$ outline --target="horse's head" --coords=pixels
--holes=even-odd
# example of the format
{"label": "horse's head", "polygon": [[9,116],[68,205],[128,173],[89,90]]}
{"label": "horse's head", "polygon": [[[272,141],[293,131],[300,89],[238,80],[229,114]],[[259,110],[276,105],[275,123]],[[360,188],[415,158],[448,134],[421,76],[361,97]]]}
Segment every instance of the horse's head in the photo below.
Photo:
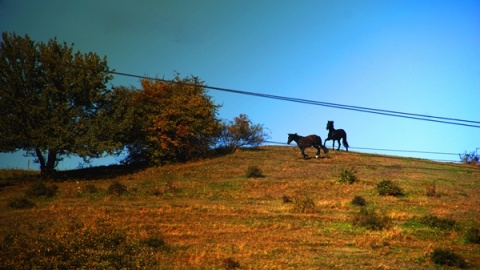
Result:
{"label": "horse's head", "polygon": [[335,128],[334,127],[334,121],[328,121],[327,124],[326,128],[327,130]]}
{"label": "horse's head", "polygon": [[298,136],[295,132],[295,134],[290,134],[289,132],[288,137],[287,145],[288,144],[289,144]]}

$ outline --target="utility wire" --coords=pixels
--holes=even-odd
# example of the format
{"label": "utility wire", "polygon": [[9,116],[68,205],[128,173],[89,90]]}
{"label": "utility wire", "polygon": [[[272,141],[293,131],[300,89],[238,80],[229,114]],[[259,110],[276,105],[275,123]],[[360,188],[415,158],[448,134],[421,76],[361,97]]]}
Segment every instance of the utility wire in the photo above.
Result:
{"label": "utility wire", "polygon": [[[460,154],[455,153],[435,152],[426,151],[410,150],[389,149],[376,148],[356,147],[349,147],[349,149],[367,150],[376,151],[398,152],[411,153],[433,154],[440,155],[453,155],[457,156]],[[284,145],[288,145],[287,143],[281,142],[270,141],[266,141],[264,142],[269,144]]]}
{"label": "utility wire", "polygon": [[[441,117],[428,115],[408,113],[390,110],[386,110],[364,107],[347,105],[303,99],[267,94],[231,89],[206,85],[202,85],[203,88],[226,92],[260,97],[279,100],[327,107],[362,112],[375,114],[396,117],[433,122],[470,127],[480,128],[480,121],[467,120],[455,118]],[[197,85],[155,78],[113,71],[109,71],[109,73],[124,76],[132,77],[141,79],[145,79],[161,81],[167,83],[174,83],[192,86],[199,86]]]}

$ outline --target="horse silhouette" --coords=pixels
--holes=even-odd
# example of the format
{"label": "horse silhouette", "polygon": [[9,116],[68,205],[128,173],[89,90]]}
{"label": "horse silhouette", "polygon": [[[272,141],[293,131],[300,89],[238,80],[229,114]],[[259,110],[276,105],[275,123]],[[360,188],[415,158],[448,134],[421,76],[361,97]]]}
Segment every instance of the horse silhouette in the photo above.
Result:
{"label": "horse silhouette", "polygon": [[295,141],[300,149],[305,160],[309,156],[304,153],[305,149],[309,147],[313,147],[317,149],[316,158],[320,158],[320,148],[322,148],[324,152],[324,153],[328,153],[328,150],[322,143],[321,137],[317,135],[301,136],[296,133],[292,134],[288,133],[288,139],[287,143],[289,144],[293,141]]}
{"label": "horse silhouette", "polygon": [[325,141],[325,145],[328,140],[332,140],[333,144],[332,149],[336,148],[335,147],[335,140],[338,141],[338,146],[337,151],[339,150],[341,146],[340,139],[343,139],[343,144],[346,149],[347,153],[348,152],[348,148],[349,146],[347,140],[347,136],[346,132],[342,129],[335,130],[334,125],[334,121],[328,121],[327,124],[326,129],[329,130],[328,137]]}

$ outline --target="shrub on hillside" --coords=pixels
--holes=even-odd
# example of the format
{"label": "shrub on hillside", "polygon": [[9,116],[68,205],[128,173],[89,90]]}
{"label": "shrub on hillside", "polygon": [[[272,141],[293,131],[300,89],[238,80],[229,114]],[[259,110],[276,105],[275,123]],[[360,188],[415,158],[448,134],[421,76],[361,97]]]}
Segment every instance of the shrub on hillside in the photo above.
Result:
{"label": "shrub on hillside", "polygon": [[150,237],[140,241],[141,244],[157,250],[168,250],[168,246],[167,245],[163,239],[159,237]]}
{"label": "shrub on hillside", "polygon": [[108,194],[117,195],[121,195],[127,192],[128,190],[126,186],[117,181],[114,181],[108,188]]}
{"label": "shrub on hillside", "polygon": [[471,164],[475,165],[479,163],[480,159],[480,156],[477,155],[476,152],[473,152],[469,153],[465,152],[465,154],[459,154],[461,162],[467,164]]}
{"label": "shrub on hillside", "polygon": [[91,184],[87,184],[84,188],[85,192],[92,194],[97,193],[99,191],[97,187],[95,185]]}
{"label": "shrub on hillside", "polygon": [[51,198],[55,196],[58,190],[58,186],[56,185],[52,185],[48,186],[42,181],[38,181],[34,183],[33,183],[29,189],[27,190],[26,195],[30,197],[39,197],[43,196],[49,198]]}
{"label": "shrub on hillside", "polygon": [[420,220],[420,222],[426,225],[431,228],[434,228],[442,230],[451,230],[454,228],[456,221],[452,219],[448,218],[441,218],[434,215],[429,215],[422,217]]}
{"label": "shrub on hillside", "polygon": [[360,206],[364,206],[366,205],[366,201],[362,196],[358,196],[358,195],[354,197],[351,202],[353,205]]}
{"label": "shrub on hillside", "polygon": [[452,251],[448,249],[438,248],[436,248],[430,255],[430,260],[434,263],[440,265],[444,265],[462,268],[466,268],[469,266],[468,265],[463,258]]}
{"label": "shrub on hillside", "polygon": [[22,198],[15,198],[10,200],[8,204],[9,207],[15,209],[29,209],[35,207],[35,203],[24,197]]}
{"label": "shrub on hillside", "polygon": [[396,196],[394,197],[402,196],[403,194],[403,192],[401,188],[394,182],[390,180],[384,180],[377,184],[376,188],[380,195],[385,196]]}
{"label": "shrub on hillside", "polygon": [[247,168],[246,177],[249,178],[261,178],[265,177],[262,172],[260,168],[257,166],[250,166]]}
{"label": "shrub on hillside", "polygon": [[291,203],[292,201],[292,199],[286,195],[283,195],[282,198],[283,202],[286,203]]}
{"label": "shrub on hillside", "polygon": [[437,196],[436,189],[436,185],[434,184],[430,185],[429,184],[426,188],[426,196],[431,197],[435,197]]}
{"label": "shrub on hillside", "polygon": [[240,268],[240,263],[236,261],[232,258],[231,259],[230,257],[224,260],[223,259],[224,266],[226,270],[234,270],[238,268]]}
{"label": "shrub on hillside", "polygon": [[356,171],[353,169],[343,169],[340,175],[338,182],[352,184],[357,181]]}
{"label": "shrub on hillside", "polygon": [[480,244],[480,231],[479,229],[474,227],[471,227],[467,229],[465,236],[466,241],[469,243]]}
{"label": "shrub on hillside", "polygon": [[359,212],[355,213],[353,218],[352,223],[355,226],[365,227],[366,229],[373,230],[381,230],[388,227],[390,223],[390,218],[384,214],[380,214],[375,211],[375,209],[368,210],[367,208],[363,207],[362,207]]}
{"label": "shrub on hillside", "polygon": [[293,205],[292,212],[297,213],[315,213],[316,211],[316,207],[314,202],[313,199],[312,199],[308,197],[301,198],[295,197],[293,201]]}

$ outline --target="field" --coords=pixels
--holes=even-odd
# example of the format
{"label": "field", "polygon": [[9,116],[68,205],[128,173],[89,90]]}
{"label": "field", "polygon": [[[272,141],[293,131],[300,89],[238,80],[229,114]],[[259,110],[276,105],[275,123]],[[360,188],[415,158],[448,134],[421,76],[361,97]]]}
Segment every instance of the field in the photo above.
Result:
{"label": "field", "polygon": [[[303,160],[297,147],[269,146],[255,150],[243,149],[229,155],[182,164],[170,165],[128,172],[119,167],[107,167],[65,172],[61,180],[46,181],[44,187],[36,181],[36,171],[0,170],[0,269],[236,269],[371,269],[450,269],[444,263],[467,268],[480,268],[480,245],[476,240],[480,226],[480,167],[473,165],[441,163],[417,159],[332,151],[318,159]],[[400,189],[400,195],[381,195],[379,184],[386,179]],[[433,254],[439,250],[446,251],[447,260],[435,262]],[[53,194],[32,194],[42,188],[52,190]],[[251,172],[261,173],[262,177],[247,177]],[[307,154],[314,157],[315,149],[308,149]]]}

